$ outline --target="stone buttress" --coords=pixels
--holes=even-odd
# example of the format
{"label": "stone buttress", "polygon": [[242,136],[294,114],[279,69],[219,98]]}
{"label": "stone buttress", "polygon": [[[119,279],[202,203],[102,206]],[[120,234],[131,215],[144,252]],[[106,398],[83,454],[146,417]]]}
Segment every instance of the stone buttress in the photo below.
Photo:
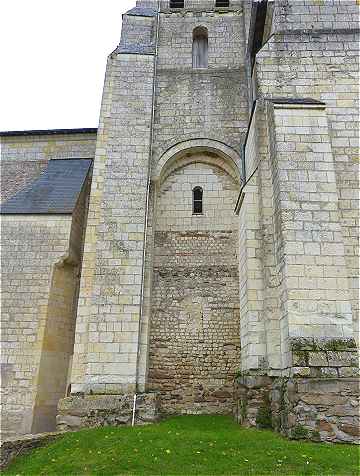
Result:
{"label": "stone buttress", "polygon": [[254,100],[251,119],[245,145],[245,162],[246,182],[239,201],[240,243],[247,251],[242,259],[248,270],[240,276],[242,368],[237,389],[239,395],[236,413],[238,420],[244,424],[275,428],[294,438],[310,438],[317,440],[359,442],[359,377],[357,340],[358,336],[358,295],[353,258],[357,255],[355,242],[357,217],[355,196],[358,185],[354,161],[359,146],[353,130],[358,127],[356,115],[356,87],[358,72],[358,7],[354,1],[323,3],[278,1],[253,5],[248,56]]}
{"label": "stone buttress", "polygon": [[[58,426],[82,427],[81,418],[72,417],[72,409],[76,409],[75,415],[82,415],[91,409],[119,415],[123,409],[127,417],[131,418],[132,397],[130,402],[117,399],[116,395],[132,394],[144,389],[145,370],[140,347],[140,320],[142,305],[144,251],[151,142],[157,13],[151,6],[140,5],[124,15],[121,41],[118,47],[108,58],[97,143],[85,241],[84,257],[78,307],[73,365],[71,377],[71,397],[62,400],[59,407]],[[79,406],[76,396],[81,396],[86,399]]]}

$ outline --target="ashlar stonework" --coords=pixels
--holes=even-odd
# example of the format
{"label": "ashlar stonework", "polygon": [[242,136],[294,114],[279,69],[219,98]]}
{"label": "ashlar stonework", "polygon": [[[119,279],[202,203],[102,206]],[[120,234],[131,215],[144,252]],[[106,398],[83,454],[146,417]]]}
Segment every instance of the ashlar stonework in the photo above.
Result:
{"label": "ashlar stonework", "polygon": [[[185,0],[183,8],[171,8],[168,0],[140,0],[124,15],[120,42],[108,58],[98,129],[1,132],[3,276],[2,295],[2,438],[36,433],[104,425],[145,424],[170,414],[207,413],[233,414],[241,425],[273,428],[291,438],[308,438],[318,441],[359,443],[358,160],[359,3],[355,0],[230,0],[228,7],[216,7],[216,0]],[[68,181],[71,167],[87,171]]]}

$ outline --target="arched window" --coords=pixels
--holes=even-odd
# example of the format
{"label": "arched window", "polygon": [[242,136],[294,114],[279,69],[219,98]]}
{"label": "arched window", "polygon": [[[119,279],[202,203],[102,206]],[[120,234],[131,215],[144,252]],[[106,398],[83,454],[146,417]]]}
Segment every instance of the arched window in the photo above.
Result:
{"label": "arched window", "polygon": [[193,32],[193,68],[208,68],[208,30],[204,27],[197,27]]}
{"label": "arched window", "polygon": [[193,214],[202,214],[203,212],[203,189],[198,186],[193,189]]}

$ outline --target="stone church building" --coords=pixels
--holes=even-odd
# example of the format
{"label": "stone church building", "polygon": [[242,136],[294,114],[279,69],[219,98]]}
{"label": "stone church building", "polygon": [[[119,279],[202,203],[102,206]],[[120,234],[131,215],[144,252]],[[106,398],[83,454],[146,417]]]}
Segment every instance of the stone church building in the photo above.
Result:
{"label": "stone church building", "polygon": [[162,415],[192,413],[233,413],[241,425],[271,426],[284,434],[331,441],[359,441],[358,304],[358,64],[359,2],[355,0],[140,0],[124,16],[120,43],[109,56],[98,129],[1,132],[2,207],[2,432],[5,437],[103,424],[140,423],[154,421]]}

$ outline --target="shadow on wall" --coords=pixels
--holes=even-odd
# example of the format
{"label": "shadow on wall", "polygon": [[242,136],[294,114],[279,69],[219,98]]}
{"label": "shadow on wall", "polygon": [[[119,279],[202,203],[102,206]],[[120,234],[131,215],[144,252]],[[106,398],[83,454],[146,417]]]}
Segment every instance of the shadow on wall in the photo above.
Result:
{"label": "shadow on wall", "polygon": [[76,300],[78,284],[78,275],[79,269],[76,263],[69,262],[65,259],[54,265],[45,326],[40,331],[43,335],[39,338],[42,348],[39,369],[35,386],[37,390],[31,431],[34,434],[56,430],[56,418],[58,401],[65,396],[70,364],[74,346],[75,321],[76,313]]}

